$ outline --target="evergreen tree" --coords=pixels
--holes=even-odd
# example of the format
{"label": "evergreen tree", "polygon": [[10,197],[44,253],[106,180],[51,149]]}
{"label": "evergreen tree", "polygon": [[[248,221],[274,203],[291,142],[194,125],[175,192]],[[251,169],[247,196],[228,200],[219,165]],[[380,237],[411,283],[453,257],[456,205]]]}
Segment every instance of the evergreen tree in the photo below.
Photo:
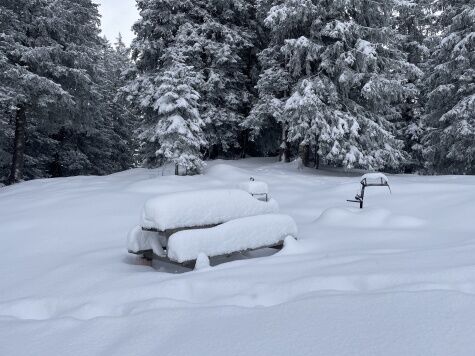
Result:
{"label": "evergreen tree", "polygon": [[441,173],[451,173],[474,174],[475,170],[475,38],[475,0],[467,1],[438,1],[441,13],[437,25],[441,28],[442,35],[433,53],[429,65],[426,82],[428,90],[426,108],[425,124],[428,128],[423,140],[425,160],[430,171]]}
{"label": "evergreen tree", "polygon": [[262,7],[270,8],[264,21],[271,33],[270,46],[260,54],[263,71],[258,85],[260,97],[245,125],[255,132],[259,132],[269,118],[281,123],[282,135],[282,153],[288,152],[290,143],[295,142],[308,153],[308,145],[314,148],[317,163],[322,158],[328,164],[370,168],[397,167],[405,158],[401,142],[394,138],[394,122],[401,117],[400,103],[415,93],[415,87],[409,83],[408,77],[420,75],[420,71],[409,63],[398,42],[400,38],[393,28],[390,17],[396,5],[390,0],[374,3],[369,1],[337,2],[302,0],[291,0],[271,2],[265,0]]}
{"label": "evergreen tree", "polygon": [[129,74],[129,81],[121,91],[127,99],[132,109],[136,115],[142,118],[139,129],[142,134],[138,137],[140,148],[140,160],[147,166],[157,166],[163,163],[157,153],[160,148],[160,142],[157,142],[152,129],[154,125],[158,125],[158,119],[156,103],[157,99],[157,88],[161,85],[160,81],[162,77],[167,52],[174,42],[175,36],[181,25],[190,20],[191,11],[194,5],[189,1],[177,2],[170,0],[137,0],[137,6],[140,12],[141,18],[133,27],[136,35],[131,47],[131,53],[136,65],[136,72]]}
{"label": "evergreen tree", "polygon": [[404,3],[399,7],[393,16],[395,25],[401,36],[402,49],[408,54],[408,61],[420,69],[420,75],[408,78],[416,89],[413,95],[409,95],[402,104],[401,109],[401,118],[396,123],[397,135],[404,143],[405,151],[409,153],[410,159],[406,165],[406,171],[413,171],[421,167],[423,159],[422,154],[422,145],[421,143],[424,132],[424,123],[422,118],[424,111],[424,87],[423,76],[431,50],[431,43],[430,39],[434,30],[434,23],[433,2],[429,0],[420,0],[416,2]]}
{"label": "evergreen tree", "polygon": [[254,36],[251,30],[255,24],[253,12],[253,8],[249,0],[209,0],[195,2],[195,7],[200,9],[201,18],[197,21],[181,26],[176,37],[177,44],[182,47],[190,60],[189,64],[193,65],[204,81],[203,86],[198,89],[201,97],[200,104],[203,119],[206,124],[206,136],[209,143],[209,156],[214,159],[218,154],[227,155],[231,154],[240,148],[239,136],[242,130],[240,126],[249,112],[252,101],[251,85],[252,49]]}
{"label": "evergreen tree", "polygon": [[57,130],[48,136],[52,139],[51,153],[54,158],[48,164],[48,173],[53,176],[65,176],[83,174],[103,174],[108,172],[101,169],[102,157],[95,160],[98,150],[91,146],[94,137],[98,137],[106,119],[103,108],[104,103],[101,93],[101,81],[99,65],[101,59],[103,43],[99,30],[100,21],[97,6],[90,0],[59,0],[50,4],[55,15],[52,36],[62,48],[60,61],[54,70],[64,69],[64,74],[55,79],[74,99],[74,105],[68,108],[66,119],[61,121]]}
{"label": "evergreen tree", "polygon": [[178,176],[183,170],[185,174],[194,174],[199,172],[204,164],[201,158],[201,147],[206,145],[202,129],[204,125],[198,110],[199,93],[194,89],[197,83],[197,74],[192,67],[185,65],[182,61],[173,58],[171,65],[164,71],[159,80],[160,84],[156,94],[158,99],[154,104],[158,114],[157,121],[143,132],[142,136],[150,142],[160,142],[160,147],[156,154],[166,162],[171,162],[175,164],[175,172]]}
{"label": "evergreen tree", "polygon": [[[45,0],[22,0],[18,1],[4,0],[0,5],[0,28],[2,35],[0,39],[0,71],[1,95],[7,114],[13,116],[13,124],[14,138],[11,150],[11,159],[9,179],[10,184],[24,179],[24,170],[25,162],[28,158],[26,151],[28,127],[51,126],[50,117],[51,111],[60,106],[67,106],[72,104],[72,98],[55,80],[63,68],[57,64],[61,51],[51,33],[55,31],[54,14],[49,2]],[[37,159],[32,155],[32,160]]]}
{"label": "evergreen tree", "polygon": [[[121,83],[111,83],[112,68],[106,68],[106,61],[112,66],[111,57],[99,35],[99,16],[96,5],[89,0],[25,0],[15,1],[5,0],[0,3],[1,28],[0,47],[0,93],[2,105],[2,123],[10,127],[6,134],[14,137],[6,146],[11,154],[1,154],[2,160],[11,159],[10,182],[39,177],[60,176],[79,174],[104,174],[126,167],[124,156],[128,154],[116,133],[126,128],[118,122],[117,115],[113,118],[108,107],[114,96],[114,92]],[[124,151],[122,155],[116,153]],[[119,159],[121,163],[114,163]]]}
{"label": "evergreen tree", "polygon": [[129,50],[123,42],[120,34],[113,48],[108,41],[104,41],[100,61],[97,65],[97,78],[101,100],[101,120],[96,120],[96,135],[89,136],[89,142],[86,146],[87,153],[93,163],[97,174],[105,174],[124,170],[130,168],[133,164],[135,145],[133,132],[136,121],[134,116],[129,109],[125,100],[120,94],[120,90],[126,83],[128,74],[132,69]]}
{"label": "evergreen tree", "polygon": [[[201,84],[194,87],[200,98],[197,103],[200,116],[205,124],[206,137],[198,140],[208,142],[208,155],[213,157],[235,151],[239,147],[240,125],[249,110],[251,103],[249,72],[252,42],[250,29],[252,17],[246,15],[254,9],[247,0],[224,1],[220,0],[191,2],[185,1],[178,4],[173,1],[159,0],[137,1],[142,17],[134,27],[137,37],[133,43],[133,57],[137,63],[138,74],[124,90],[128,94],[128,98],[144,118],[144,130],[148,131],[149,125],[153,122],[158,125],[161,117],[155,114],[158,109],[155,105],[157,96],[163,94],[156,89],[163,84],[164,72],[184,66],[195,73]],[[149,140],[142,143],[142,155],[147,164],[158,164],[156,153],[162,142]],[[174,56],[180,57],[180,61],[173,60]],[[155,141],[155,147],[150,143]]]}

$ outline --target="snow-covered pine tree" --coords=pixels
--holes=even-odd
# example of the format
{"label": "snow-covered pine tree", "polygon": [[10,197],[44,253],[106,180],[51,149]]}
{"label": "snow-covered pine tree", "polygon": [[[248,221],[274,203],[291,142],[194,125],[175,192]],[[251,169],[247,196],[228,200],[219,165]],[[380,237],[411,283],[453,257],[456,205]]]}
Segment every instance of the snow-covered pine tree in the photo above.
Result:
{"label": "snow-covered pine tree", "polygon": [[475,0],[462,0],[447,1],[443,0],[436,3],[440,8],[439,26],[442,34],[439,42],[434,51],[427,70],[426,84],[428,89],[426,108],[425,124],[428,128],[423,140],[424,150],[424,157],[431,172],[444,173],[475,174],[475,22]]}
{"label": "snow-covered pine tree", "polygon": [[57,114],[59,118],[63,117],[57,130],[50,135],[53,143],[51,147],[53,159],[49,163],[49,174],[53,176],[65,176],[81,174],[102,174],[110,172],[102,170],[104,158],[101,154],[102,147],[95,147],[93,137],[100,137],[100,132],[106,120],[104,106],[108,104],[103,101],[101,93],[101,86],[100,67],[103,43],[100,33],[100,18],[97,5],[90,0],[60,0],[50,2],[50,6],[53,13],[51,35],[62,49],[59,53],[56,66],[52,68],[52,75],[62,88],[72,95],[74,99],[74,105],[68,109],[67,113]]}
{"label": "snow-covered pine tree", "polygon": [[56,81],[53,75],[53,68],[61,70],[55,66],[60,51],[55,40],[50,33],[54,29],[51,25],[53,13],[50,4],[47,0],[5,0],[0,3],[0,91],[5,113],[13,119],[12,129],[14,138],[11,146],[9,183],[16,183],[24,178],[25,161],[30,161],[34,164],[37,159],[34,154],[29,155],[27,151],[27,136],[34,136],[32,131],[39,127],[51,127],[50,115],[53,108],[64,107],[72,104],[71,95],[64,91]]}
{"label": "snow-covered pine tree", "polygon": [[121,88],[126,84],[128,72],[132,70],[132,64],[128,49],[119,36],[113,48],[108,41],[104,40],[101,54],[101,58],[96,67],[97,79],[101,101],[101,115],[95,123],[95,134],[86,138],[88,142],[86,146],[87,152],[93,162],[97,173],[104,174],[120,171],[130,168],[133,164],[135,145],[134,135],[135,117],[128,108],[125,100],[120,94]]}
{"label": "snow-covered pine tree", "polygon": [[434,2],[429,0],[419,0],[412,2],[403,2],[398,6],[393,14],[393,21],[398,32],[401,36],[402,50],[408,54],[408,62],[418,67],[421,71],[420,75],[409,77],[410,82],[416,87],[415,95],[409,95],[402,104],[401,111],[401,119],[396,121],[397,135],[404,143],[405,151],[409,153],[410,158],[406,164],[406,171],[414,171],[422,166],[422,147],[421,142],[424,131],[424,126],[422,118],[424,109],[424,105],[423,94],[424,90],[423,79],[423,73],[431,51],[429,38],[433,29],[434,14],[432,9]]}
{"label": "snow-covered pine tree", "polygon": [[[376,169],[383,167],[397,167],[405,158],[401,142],[394,137],[395,130],[393,123],[401,117],[400,104],[416,90],[407,77],[419,75],[420,71],[413,65],[409,64],[399,42],[401,37],[394,31],[390,17],[397,4],[391,0],[375,3],[371,1],[335,2],[303,0],[285,0],[272,3],[264,21],[271,33],[270,46],[259,55],[264,69],[259,82],[260,99],[247,121],[249,127],[257,131],[270,116],[282,123],[282,146],[286,147],[286,132],[288,128],[288,141],[296,142],[300,147],[311,146],[316,152],[316,162],[321,158],[327,164]],[[265,5],[269,7],[269,1],[264,1]]]}
{"label": "snow-covered pine tree", "polygon": [[[155,104],[156,88],[160,86],[164,68],[171,68],[166,62],[172,50],[179,50],[182,64],[193,70],[202,81],[201,85],[195,87],[199,95],[198,108],[205,123],[206,140],[208,144],[208,156],[215,157],[220,154],[233,154],[239,146],[240,125],[249,110],[251,102],[250,74],[251,68],[250,60],[252,48],[250,27],[253,19],[251,1],[247,0],[184,1],[179,3],[169,0],[145,0],[137,2],[142,17],[134,27],[137,36],[132,46],[132,54],[137,63],[138,75],[124,90],[148,124],[157,120]],[[158,150],[148,143],[142,145],[143,157],[148,164],[157,164],[155,153]]]}
{"label": "snow-covered pine tree", "polygon": [[103,43],[99,35],[99,16],[96,5],[89,0],[28,0],[12,1],[6,0],[1,2],[0,23],[2,35],[0,39],[1,77],[0,91],[4,103],[8,102],[6,115],[13,118],[9,133],[14,132],[11,144],[11,168],[10,181],[15,182],[27,178],[80,174],[109,173],[117,168],[113,163],[118,157],[111,140],[98,140],[113,133],[108,115],[108,98],[104,98],[104,78],[101,63]]}
{"label": "snow-covered pine tree", "polygon": [[185,65],[183,58],[177,53],[172,53],[169,58],[169,63],[156,81],[159,85],[155,94],[154,108],[157,113],[157,118],[144,128],[141,137],[152,144],[156,142],[160,145],[156,153],[157,157],[165,163],[170,162],[175,165],[175,174],[193,175],[200,172],[204,165],[202,158],[201,149],[206,143],[202,129],[204,125],[198,110],[199,93],[194,89],[200,81],[199,75],[194,71],[193,67]]}
{"label": "snow-covered pine tree", "polygon": [[[174,42],[176,34],[181,25],[191,21],[190,16],[193,5],[190,1],[177,2],[173,0],[137,0],[137,6],[140,12],[140,19],[135,23],[133,28],[136,36],[131,45],[131,53],[136,65],[136,73],[130,73],[130,81],[121,89],[135,114],[143,119],[138,130],[142,132],[139,138],[140,151],[139,158],[145,166],[156,167],[163,163],[156,155],[160,147],[160,143],[155,140],[150,140],[152,133],[150,129],[158,124],[158,119],[156,103],[157,97],[156,90],[161,85],[160,80],[162,75],[167,52]],[[144,135],[145,131],[149,133]]]}
{"label": "snow-covered pine tree", "polygon": [[285,57],[281,50],[283,42],[283,36],[290,35],[296,26],[295,32],[305,32],[306,22],[299,27],[298,19],[294,24],[294,18],[289,18],[289,28],[284,28],[268,32],[268,27],[265,21],[271,9],[281,2],[273,0],[257,0],[256,9],[259,33],[261,33],[265,48],[257,55],[262,69],[256,86],[258,93],[258,99],[242,126],[250,132],[250,138],[261,152],[266,155],[273,154],[280,150],[280,160],[285,161],[290,159],[290,149],[287,137],[288,133],[287,123],[283,115],[283,108],[291,90],[292,79],[285,64]]}
{"label": "snow-covered pine tree", "polygon": [[194,2],[195,9],[199,9],[199,16],[194,16],[195,22],[181,26],[176,37],[177,44],[185,50],[189,59],[188,64],[193,65],[203,78],[204,82],[199,91],[201,97],[200,108],[205,125],[206,136],[209,143],[209,150],[208,155],[213,158],[221,154],[228,156],[236,152],[240,146],[239,137],[242,130],[240,126],[250,109],[252,98],[251,89],[252,51],[254,35],[251,30],[255,24],[251,0],[216,0],[210,1],[204,0]]}
{"label": "snow-covered pine tree", "polygon": [[[11,162],[11,150],[12,152],[11,144],[13,141],[12,119],[13,106],[15,94],[10,87],[5,84],[7,83],[2,83],[0,86],[0,185],[7,183],[9,171],[9,167]],[[8,69],[7,60],[4,54],[0,50],[0,72],[5,74]],[[3,81],[4,78],[0,73],[0,77]]]}
{"label": "snow-covered pine tree", "polygon": [[[0,74],[0,80],[1,78],[0,85],[0,185],[7,183],[9,168],[11,161],[11,150],[10,143],[13,142],[13,132],[11,123],[12,121],[12,114],[15,94],[10,86],[5,83],[5,74],[9,69],[8,60],[3,52],[0,49]],[[2,25],[2,15],[0,15],[0,29],[6,37],[5,29]]]}

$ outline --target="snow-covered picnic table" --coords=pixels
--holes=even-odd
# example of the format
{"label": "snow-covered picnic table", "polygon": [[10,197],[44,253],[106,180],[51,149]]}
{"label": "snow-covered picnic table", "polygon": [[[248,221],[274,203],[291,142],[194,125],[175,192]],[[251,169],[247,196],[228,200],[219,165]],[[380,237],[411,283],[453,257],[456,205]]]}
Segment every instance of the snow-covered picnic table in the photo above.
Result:
{"label": "snow-covered picnic table", "polygon": [[[195,261],[202,254],[213,257],[268,247],[281,247],[286,237],[290,236],[296,238],[298,231],[294,220],[289,216],[278,214],[279,207],[276,201],[272,199],[260,200],[249,193],[252,183],[242,189],[222,189],[182,192],[158,196],[146,202],[142,212],[141,223],[130,231],[127,244],[128,252],[148,257],[152,256],[181,264]],[[258,187],[260,192],[268,186],[261,185]]]}

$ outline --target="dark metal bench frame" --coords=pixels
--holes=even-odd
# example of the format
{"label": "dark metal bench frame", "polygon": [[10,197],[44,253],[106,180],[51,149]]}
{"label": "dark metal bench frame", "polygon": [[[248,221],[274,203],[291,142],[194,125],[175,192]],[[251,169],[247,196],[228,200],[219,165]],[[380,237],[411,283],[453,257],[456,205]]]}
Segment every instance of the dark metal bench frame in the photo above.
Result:
{"label": "dark metal bench frame", "polygon": [[388,187],[388,188],[391,193],[391,188],[388,182],[382,178],[380,178],[380,183],[368,183],[366,178],[361,181],[361,186],[362,186],[360,194],[355,195],[355,200],[347,200],[348,202],[359,203],[360,209],[363,209],[364,205],[365,189],[368,187]]}

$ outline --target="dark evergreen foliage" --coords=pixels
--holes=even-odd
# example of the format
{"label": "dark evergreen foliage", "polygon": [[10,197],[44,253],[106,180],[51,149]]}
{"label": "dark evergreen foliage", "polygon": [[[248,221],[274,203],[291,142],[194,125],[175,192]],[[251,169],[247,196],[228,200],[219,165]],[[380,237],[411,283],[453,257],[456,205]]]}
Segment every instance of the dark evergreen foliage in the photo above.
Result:
{"label": "dark evergreen foliage", "polygon": [[302,0],[136,0],[141,18],[134,26],[136,37],[129,50],[119,38],[114,46],[100,36],[98,7],[90,0],[0,0],[0,182],[12,183],[26,179],[88,174],[106,174],[130,168],[138,163],[153,167],[169,162],[175,164],[177,173],[194,174],[200,171],[206,159],[242,157],[246,155],[278,156],[285,161],[300,158],[304,165],[322,165],[433,173],[475,173],[475,1],[445,1],[356,0],[348,1]]}

